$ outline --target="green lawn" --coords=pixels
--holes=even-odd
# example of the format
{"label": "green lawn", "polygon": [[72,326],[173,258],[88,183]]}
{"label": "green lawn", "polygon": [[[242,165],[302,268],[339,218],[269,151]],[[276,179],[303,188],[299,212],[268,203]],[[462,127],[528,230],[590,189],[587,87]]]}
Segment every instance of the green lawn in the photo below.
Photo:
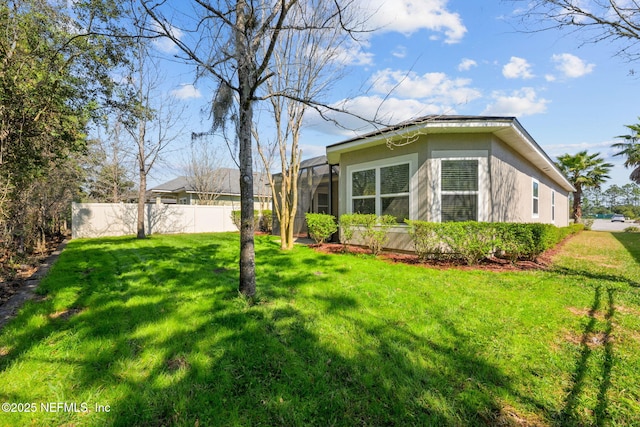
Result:
{"label": "green lawn", "polygon": [[436,270],[417,266],[394,265],[363,255],[324,255],[302,245],[285,254],[270,235],[256,238],[256,264],[259,296],[251,305],[238,295],[238,234],[155,236],[144,241],[122,238],[71,241],[41,286],[42,300],[28,303],[17,318],[0,331],[0,402],[8,402],[10,412],[0,413],[0,425],[197,425],[370,426],[393,425],[637,425],[640,419],[640,235],[583,232],[569,241],[557,257],[554,270],[496,273],[485,271]]}

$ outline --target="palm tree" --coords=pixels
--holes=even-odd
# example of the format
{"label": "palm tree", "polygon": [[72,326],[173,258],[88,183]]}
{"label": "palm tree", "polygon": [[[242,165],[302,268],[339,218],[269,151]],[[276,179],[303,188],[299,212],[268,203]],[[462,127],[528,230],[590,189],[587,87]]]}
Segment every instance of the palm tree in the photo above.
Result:
{"label": "palm tree", "polygon": [[589,188],[600,188],[600,185],[610,178],[608,174],[613,165],[605,162],[602,158],[599,157],[600,153],[597,153],[589,155],[586,150],[573,155],[565,154],[561,156],[557,157],[557,165],[573,185],[576,189],[573,199],[573,204],[572,215],[576,223],[579,222],[582,216],[582,198],[583,190]]}
{"label": "palm tree", "polygon": [[626,140],[628,142],[623,142],[612,144],[612,147],[620,149],[622,150],[615,154],[615,156],[622,155],[627,156],[624,165],[628,168],[634,168],[631,173],[629,178],[634,182],[640,184],[640,124],[633,125],[624,125],[634,133],[631,134],[618,136],[615,138],[621,138]]}

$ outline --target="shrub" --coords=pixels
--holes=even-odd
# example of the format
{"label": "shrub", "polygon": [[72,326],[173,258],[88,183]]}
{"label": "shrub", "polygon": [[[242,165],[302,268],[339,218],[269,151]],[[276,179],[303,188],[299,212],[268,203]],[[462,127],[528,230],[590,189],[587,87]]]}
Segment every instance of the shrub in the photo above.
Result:
{"label": "shrub", "polygon": [[339,219],[340,231],[340,240],[342,244],[346,246],[350,243],[353,238],[354,233],[356,224],[357,214],[342,214]]}
{"label": "shrub", "polygon": [[453,253],[459,256],[469,265],[477,264],[481,260],[489,256],[494,250],[496,245],[495,238],[495,232],[492,224],[469,221],[467,222],[460,222],[444,223],[446,229],[444,235],[445,241]]}
{"label": "shrub", "polygon": [[262,215],[260,218],[260,229],[265,232],[270,233],[272,232],[273,228],[273,218],[272,211],[270,210],[264,210],[262,211]]}
{"label": "shrub", "polygon": [[640,227],[635,226],[632,226],[628,227],[623,230],[624,232],[633,233],[640,233]]}
{"label": "shrub", "polygon": [[412,238],[416,253],[421,261],[422,260],[441,257],[443,252],[443,240],[441,234],[442,228],[440,224],[423,221],[413,220],[404,220],[409,226],[409,234]]}
{"label": "shrub", "polygon": [[363,232],[363,237],[365,240],[368,247],[374,255],[378,255],[388,241],[388,229],[392,226],[397,224],[396,217],[392,215],[385,215],[378,217],[372,213],[367,215],[360,215],[365,223],[362,224],[365,228]]}
{"label": "shrub", "polygon": [[569,227],[559,228],[549,224],[531,223],[484,223],[472,222],[430,223],[422,221],[406,221],[410,227],[409,232],[413,240],[416,252],[422,260],[435,257],[441,259],[447,256],[455,256],[472,265],[493,254],[513,262],[519,259],[535,260],[541,253],[557,244],[568,235],[577,233],[583,229],[583,224],[577,224]]}
{"label": "shrub", "polygon": [[582,218],[580,224],[582,224],[584,228],[584,230],[591,230],[594,222],[594,219],[588,219]]}
{"label": "shrub", "polygon": [[[235,210],[231,212],[231,217],[232,221],[236,227],[237,227],[239,231],[241,227],[241,211],[239,210]],[[258,210],[254,210],[254,228],[259,228],[260,220],[260,215]]]}
{"label": "shrub", "polygon": [[326,214],[316,213],[306,213],[305,215],[310,236],[319,244],[327,240],[331,235],[337,231],[337,224],[334,216]]}
{"label": "shrub", "polygon": [[528,248],[532,248],[534,244],[534,238],[530,228],[527,224],[513,223],[497,223],[493,225],[496,232],[496,255],[507,259],[513,262],[523,257],[526,253],[530,252]]}

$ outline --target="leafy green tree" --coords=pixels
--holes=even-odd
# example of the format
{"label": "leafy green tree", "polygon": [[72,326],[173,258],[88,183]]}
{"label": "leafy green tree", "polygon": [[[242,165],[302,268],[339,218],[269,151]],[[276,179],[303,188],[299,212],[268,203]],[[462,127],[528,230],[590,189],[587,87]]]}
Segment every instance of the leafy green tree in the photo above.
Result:
{"label": "leafy green tree", "polygon": [[613,209],[614,207],[622,204],[624,197],[624,190],[619,186],[614,184],[607,188],[603,193],[606,202],[609,209]]}
{"label": "leafy green tree", "polygon": [[609,178],[608,174],[613,165],[605,162],[602,158],[599,157],[600,153],[590,154],[585,150],[574,155],[567,154],[557,157],[557,165],[576,189],[573,198],[572,216],[576,222],[579,222],[582,216],[582,199],[583,191],[588,188],[598,188]]}
{"label": "leafy green tree", "polygon": [[46,234],[51,227],[50,214],[45,211],[55,206],[44,199],[53,200],[50,183],[54,178],[67,177],[59,181],[79,188],[81,174],[64,174],[79,167],[79,155],[86,150],[86,131],[89,121],[97,115],[98,102],[107,101],[112,77],[109,72],[120,59],[118,44],[109,39],[99,35],[102,31],[93,25],[111,22],[117,8],[114,2],[97,0],[89,2],[62,2],[43,0],[0,1],[0,28],[4,29],[0,41],[0,195],[0,228],[3,243],[10,242],[19,250],[28,249],[28,242],[34,240],[32,233],[37,229]]}
{"label": "leafy green tree", "polygon": [[636,124],[632,125],[624,125],[633,133],[616,137],[626,140],[623,142],[612,144],[612,147],[619,149],[620,151],[613,155],[618,156],[625,156],[626,158],[624,164],[626,168],[633,168],[629,178],[634,182],[640,184],[640,124]]}

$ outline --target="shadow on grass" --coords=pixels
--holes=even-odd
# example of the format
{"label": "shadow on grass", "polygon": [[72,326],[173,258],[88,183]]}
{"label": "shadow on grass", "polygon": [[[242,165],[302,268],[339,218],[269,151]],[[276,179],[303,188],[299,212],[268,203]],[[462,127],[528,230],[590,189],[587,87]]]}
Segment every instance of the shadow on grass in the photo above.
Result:
{"label": "shadow on grass", "polygon": [[[71,246],[43,288],[48,298],[38,303],[31,303],[11,325],[10,351],[0,357],[0,374],[26,359],[73,372],[61,384],[51,383],[52,389],[67,389],[66,396],[108,399],[94,403],[110,404],[110,413],[92,414],[92,424],[121,425],[482,425],[503,423],[499,394],[517,395],[511,388],[510,379],[499,368],[477,356],[478,348],[450,322],[439,319],[449,338],[443,342],[414,333],[399,320],[370,315],[366,320],[354,315],[362,308],[357,297],[339,293],[313,296],[321,310],[310,311],[294,302],[301,287],[327,288],[337,268],[330,256],[301,251],[294,253],[281,252],[273,241],[260,239],[256,252],[260,296],[252,306],[237,296],[237,251],[226,250],[229,242],[215,242],[215,238],[238,239],[215,236],[211,242],[196,247],[141,243],[131,249],[131,242],[115,239],[105,245]],[[330,316],[337,331],[325,335],[317,328],[324,316]],[[0,392],[4,401],[20,401],[30,396]],[[66,346],[76,346],[67,351],[57,351]],[[53,418],[58,425],[64,418]]]}
{"label": "shadow on grass", "polygon": [[635,260],[638,265],[640,265],[640,233],[619,233],[611,233],[626,249],[631,255]]}
{"label": "shadow on grass", "polygon": [[[589,366],[595,363],[601,363],[601,371],[598,376],[600,383],[598,388],[597,401],[594,411],[594,425],[601,426],[606,425],[609,420],[608,408],[609,404],[607,393],[611,385],[611,376],[614,365],[614,349],[613,330],[615,310],[614,296],[616,289],[606,288],[608,310],[604,315],[605,328],[599,327],[598,313],[601,309],[602,287],[597,285],[594,290],[594,300],[588,312],[588,320],[580,339],[580,352],[572,378],[572,384],[565,399],[559,421],[561,425],[584,425],[585,421],[581,416],[585,415],[578,410],[581,404],[580,400],[586,385]],[[603,353],[602,362],[598,362],[599,358],[593,355],[599,351],[599,347],[603,347]]]}
{"label": "shadow on grass", "polygon": [[585,269],[577,269],[561,266],[555,266],[552,271],[562,275],[583,277],[589,279],[593,279],[601,281],[617,282],[626,284],[632,287],[640,287],[640,281],[636,280],[637,279],[627,277],[621,274],[614,274],[600,273]]}

